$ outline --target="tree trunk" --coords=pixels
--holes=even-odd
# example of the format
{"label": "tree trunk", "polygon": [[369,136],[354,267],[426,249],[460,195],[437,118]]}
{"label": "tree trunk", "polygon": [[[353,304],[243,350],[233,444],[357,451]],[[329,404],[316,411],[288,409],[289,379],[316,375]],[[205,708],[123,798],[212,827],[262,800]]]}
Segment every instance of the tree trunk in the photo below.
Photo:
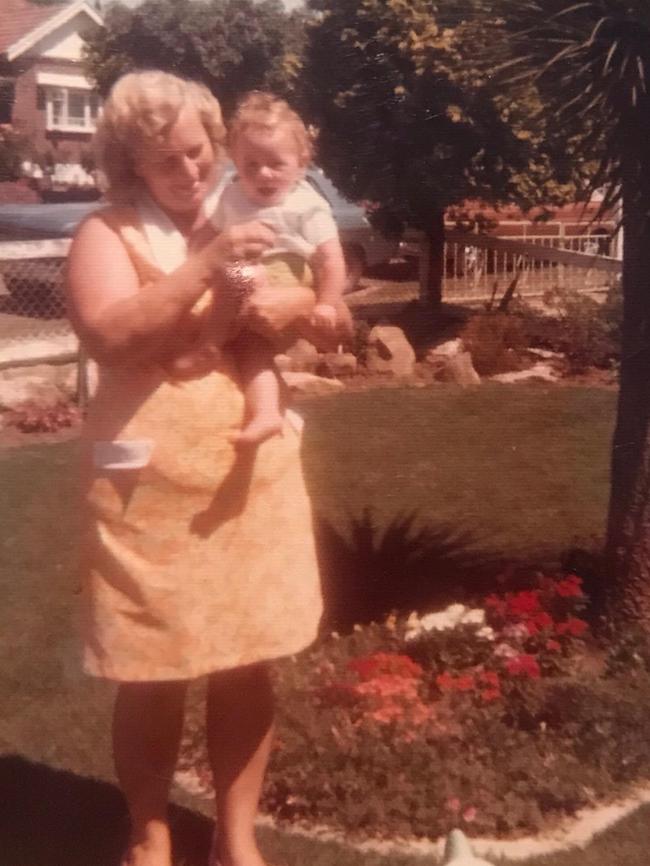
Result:
{"label": "tree trunk", "polygon": [[[619,396],[611,464],[612,475],[608,522],[606,553],[607,567],[596,603],[618,625],[636,621],[650,632],[650,247],[650,221],[648,217],[650,198],[647,190],[639,190],[639,174],[628,170],[624,175],[623,192],[624,257],[623,268],[623,323]],[[650,181],[648,164],[641,175]]]}
{"label": "tree trunk", "polygon": [[445,270],[444,249],[445,242],[444,211],[436,211],[428,225],[425,235],[426,239],[425,250],[421,267],[421,296],[433,311],[440,309],[442,301],[442,287]]}

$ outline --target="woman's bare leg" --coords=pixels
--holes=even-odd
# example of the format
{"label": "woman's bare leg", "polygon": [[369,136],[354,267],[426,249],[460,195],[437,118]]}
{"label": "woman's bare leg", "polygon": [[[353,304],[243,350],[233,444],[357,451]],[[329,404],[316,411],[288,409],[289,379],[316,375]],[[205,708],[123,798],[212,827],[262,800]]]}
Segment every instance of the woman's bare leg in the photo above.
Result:
{"label": "woman's bare leg", "polygon": [[171,866],[171,841],[167,814],[168,794],[177,759],[182,729],[185,694],[187,686],[186,682],[163,682],[159,683],[124,683],[119,688],[115,704],[113,724],[113,744],[115,767],[120,785],[127,801],[131,823],[130,847],[123,861],[123,866]]}
{"label": "woman's bare leg", "polygon": [[273,693],[266,665],[255,665],[213,675],[209,681],[207,703],[207,742],[214,778],[217,813],[216,853],[219,859],[219,866],[263,866],[264,861],[257,847],[254,832],[254,823],[271,746],[273,719]]}

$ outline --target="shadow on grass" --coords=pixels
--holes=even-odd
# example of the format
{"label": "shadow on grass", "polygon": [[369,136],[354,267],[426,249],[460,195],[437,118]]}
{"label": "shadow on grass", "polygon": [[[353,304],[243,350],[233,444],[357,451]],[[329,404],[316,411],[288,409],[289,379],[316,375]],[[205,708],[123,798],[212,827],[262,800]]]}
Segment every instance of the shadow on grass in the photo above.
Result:
{"label": "shadow on grass", "polygon": [[316,533],[325,602],[325,628],[346,631],[355,624],[382,620],[393,611],[408,613],[414,610],[421,612],[468,599],[493,591],[505,565],[504,560],[479,549],[475,539],[470,533],[447,526],[419,526],[416,513],[398,515],[387,527],[377,527],[369,510],[365,510],[359,518],[350,518],[348,533],[340,532],[324,519],[316,522]]}
{"label": "shadow on grass", "polygon": [[[128,821],[122,796],[115,786],[29,761],[20,755],[0,756],[0,857],[1,866],[118,866],[126,845],[128,834]],[[213,822],[178,805],[170,808],[176,862],[188,866],[206,866]]]}

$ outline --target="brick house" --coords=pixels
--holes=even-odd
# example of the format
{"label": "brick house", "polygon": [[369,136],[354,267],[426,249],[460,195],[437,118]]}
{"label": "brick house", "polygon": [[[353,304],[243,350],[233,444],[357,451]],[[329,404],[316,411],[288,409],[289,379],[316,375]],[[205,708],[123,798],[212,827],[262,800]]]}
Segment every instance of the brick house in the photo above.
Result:
{"label": "brick house", "polygon": [[28,142],[32,158],[39,159],[49,153],[55,162],[79,162],[82,154],[88,150],[99,106],[99,101],[92,84],[85,76],[82,65],[83,35],[102,25],[102,18],[87,0],[64,0],[45,5],[26,0],[0,0],[0,124],[8,124]]}

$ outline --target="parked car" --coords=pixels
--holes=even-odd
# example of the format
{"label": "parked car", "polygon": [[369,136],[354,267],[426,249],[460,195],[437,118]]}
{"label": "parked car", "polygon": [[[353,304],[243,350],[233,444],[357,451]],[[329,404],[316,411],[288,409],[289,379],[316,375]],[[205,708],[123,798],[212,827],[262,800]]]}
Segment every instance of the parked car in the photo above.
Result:
{"label": "parked car", "polygon": [[[365,269],[389,260],[396,252],[397,244],[384,238],[372,228],[362,207],[347,200],[321,170],[316,167],[309,167],[305,178],[330,204],[339,229],[347,266],[346,292],[355,289]],[[102,200],[96,201],[47,204],[17,204],[0,205],[0,242],[8,240],[39,240],[70,237],[84,217],[103,205]],[[26,278],[25,260],[3,261],[0,253],[0,273],[9,292],[13,294],[20,292],[41,293],[48,290],[58,292],[58,285],[54,285],[43,276],[37,280]],[[52,260],[38,259],[39,265],[34,264],[33,271],[42,275],[52,272]],[[234,176],[234,169],[228,167],[218,190]],[[216,203],[218,191],[214,192],[212,202]]]}

